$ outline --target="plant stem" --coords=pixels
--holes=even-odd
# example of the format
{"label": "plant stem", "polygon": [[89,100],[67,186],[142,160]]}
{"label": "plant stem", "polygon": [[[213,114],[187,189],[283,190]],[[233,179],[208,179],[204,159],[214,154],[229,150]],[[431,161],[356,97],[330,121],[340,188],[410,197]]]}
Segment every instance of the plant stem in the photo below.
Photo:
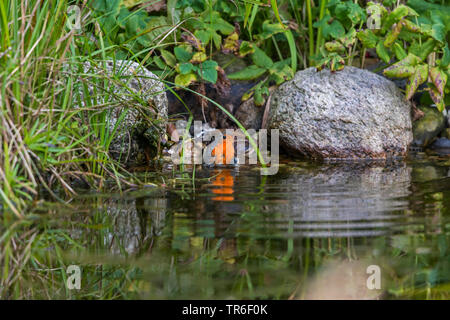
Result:
{"label": "plant stem", "polygon": [[[319,27],[317,35],[316,46],[316,48],[315,53],[318,54],[322,41],[322,27]],[[327,3],[327,0],[321,0],[320,5],[319,21],[322,20],[325,12],[325,8]]]}
{"label": "plant stem", "polygon": [[313,25],[312,20],[311,1],[313,0],[306,0],[306,4],[308,17],[308,21],[309,39],[309,52],[310,56],[308,60],[309,60],[309,64],[311,65],[311,56],[315,55],[314,54],[314,40]]}

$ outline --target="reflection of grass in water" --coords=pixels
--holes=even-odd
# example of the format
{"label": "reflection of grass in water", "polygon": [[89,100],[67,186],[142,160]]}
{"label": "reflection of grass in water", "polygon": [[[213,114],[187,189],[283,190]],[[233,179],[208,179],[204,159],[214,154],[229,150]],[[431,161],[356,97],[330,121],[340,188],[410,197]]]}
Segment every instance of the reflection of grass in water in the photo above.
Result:
{"label": "reflection of grass in water", "polygon": [[[374,239],[364,238],[290,238],[291,222],[284,237],[268,233],[264,229],[259,233],[246,233],[269,221],[269,215],[263,215],[259,201],[247,202],[243,214],[235,215],[228,231],[219,236],[215,233],[215,221],[204,220],[193,224],[186,214],[166,212],[165,223],[159,235],[139,234],[139,247],[132,253],[126,251],[129,232],[118,233],[116,228],[123,227],[118,215],[123,213],[105,212],[110,200],[87,198],[78,207],[78,213],[64,212],[64,220],[51,215],[61,208],[51,207],[48,214],[14,224],[0,230],[1,273],[1,298],[41,298],[108,299],[151,298],[187,299],[196,298],[260,298],[275,299],[300,298],[306,293],[308,280],[326,263],[331,261],[366,260],[380,265],[387,283],[382,283],[388,298],[409,298],[448,299],[448,236],[444,234],[416,234],[386,236]],[[82,270],[81,291],[67,290],[64,285],[66,280],[65,270],[70,263],[80,265]],[[149,213],[138,210],[139,221],[147,231],[155,224]],[[237,235],[234,228],[237,224],[242,234]]]}

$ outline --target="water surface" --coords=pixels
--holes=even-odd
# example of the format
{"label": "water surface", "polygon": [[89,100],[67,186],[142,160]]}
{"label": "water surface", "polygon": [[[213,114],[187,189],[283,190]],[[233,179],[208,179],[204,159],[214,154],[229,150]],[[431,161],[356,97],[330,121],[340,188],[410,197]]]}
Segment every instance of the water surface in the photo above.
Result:
{"label": "water surface", "polygon": [[[227,168],[196,168],[194,178],[191,171],[184,173],[167,170],[162,174],[142,173],[147,179],[164,186],[104,194],[84,192],[70,202],[71,209],[55,203],[36,210],[47,223],[38,234],[53,233],[73,240],[60,239],[61,248],[48,247],[48,255],[63,264],[60,273],[69,263],[82,267],[82,290],[68,290],[56,281],[52,282],[53,290],[43,290],[46,285],[32,284],[35,294],[46,297],[81,298],[237,299],[248,298],[268,299],[351,298],[376,299],[409,298],[448,299],[450,284],[449,266],[450,158],[422,154],[405,161],[390,162],[320,163],[283,159],[278,175],[263,177],[255,167],[247,166]],[[380,267],[380,289],[368,290],[368,266]],[[51,271],[47,271],[44,283],[53,276]]]}

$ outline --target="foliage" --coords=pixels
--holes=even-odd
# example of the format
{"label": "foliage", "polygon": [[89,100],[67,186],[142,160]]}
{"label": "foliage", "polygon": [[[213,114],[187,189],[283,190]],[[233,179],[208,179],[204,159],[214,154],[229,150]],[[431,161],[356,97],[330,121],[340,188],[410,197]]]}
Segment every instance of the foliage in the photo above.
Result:
{"label": "foliage", "polygon": [[[408,6],[403,4],[390,8],[378,3],[369,2],[365,9],[350,1],[344,2],[335,0],[329,2],[327,6],[329,13],[323,19],[317,22],[314,26],[322,29],[322,33],[325,40],[330,40],[321,47],[317,60],[317,68],[329,67],[332,71],[341,70],[345,64],[351,64],[356,51],[357,41],[361,42],[363,49],[375,49],[379,58],[390,66],[384,70],[385,76],[399,78],[408,78],[408,83],[406,89],[406,98],[410,100],[421,84],[427,83],[429,94],[439,110],[443,111],[445,107],[445,92],[449,93],[450,88],[447,83],[449,74],[450,54],[447,39],[450,30],[449,7],[431,4],[421,0],[413,0],[408,2]],[[365,22],[367,28],[361,28]],[[387,6],[391,2],[386,1]]]}
{"label": "foliage", "polygon": [[[273,83],[278,84],[291,78],[297,67],[296,49],[292,32],[282,24],[279,14],[263,19],[257,34],[252,28],[255,17],[249,22],[249,8],[247,3],[239,2],[234,6],[225,1],[200,1],[196,0],[168,1],[167,17],[160,15],[158,19],[169,21],[176,25],[173,31],[173,36],[161,36],[167,30],[160,26],[158,34],[149,32],[152,26],[150,22],[157,18],[148,15],[142,10],[129,11],[120,1],[108,2],[101,0],[92,0],[91,6],[104,30],[113,30],[108,32],[108,38],[112,43],[128,49],[128,56],[141,57],[156,74],[170,78],[178,87],[187,87],[200,82],[208,82],[213,84],[227,78],[222,68],[214,59],[214,55],[220,52],[234,56],[240,59],[247,59],[252,62],[247,68],[237,73],[228,75],[230,79],[251,81],[268,75],[263,82],[248,93],[247,98],[255,94],[257,104],[261,105],[268,94],[268,84]],[[265,48],[279,35],[283,35],[293,58],[282,59],[274,63],[273,58],[266,54]],[[160,42],[157,52],[146,53],[147,42]],[[242,23],[248,32],[241,32]],[[247,13],[243,22],[242,18],[243,12]],[[263,3],[255,2],[255,8]],[[272,5],[277,6],[275,0]],[[167,41],[172,38],[174,42]]]}

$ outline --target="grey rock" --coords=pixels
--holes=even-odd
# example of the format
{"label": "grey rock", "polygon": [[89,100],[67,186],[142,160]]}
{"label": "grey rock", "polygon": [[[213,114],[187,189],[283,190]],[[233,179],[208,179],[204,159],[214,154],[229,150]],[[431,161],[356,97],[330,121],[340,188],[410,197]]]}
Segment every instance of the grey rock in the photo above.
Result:
{"label": "grey rock", "polygon": [[[168,104],[164,85],[154,74],[135,62],[124,60],[108,60],[104,69],[103,62],[99,61],[95,66],[88,62],[84,63],[84,75],[80,80],[86,83],[91,97],[95,97],[93,104],[109,107],[110,111],[107,121],[108,131],[112,132],[117,125],[117,130],[108,150],[112,157],[122,163],[130,165],[141,161],[144,157],[143,150],[138,141],[148,129],[157,127],[162,132],[168,116]],[[84,106],[83,89],[80,85],[80,101],[79,105]],[[124,111],[126,116],[116,125]],[[95,75],[96,80],[90,75]]]}
{"label": "grey rock", "polygon": [[429,145],[433,142],[440,132],[444,130],[445,126],[445,118],[443,114],[436,108],[419,106],[418,108],[423,112],[424,112],[424,116],[417,120],[413,124],[413,138],[414,136],[413,145],[420,147],[425,147]]}
{"label": "grey rock", "polygon": [[300,155],[316,158],[387,158],[405,155],[412,140],[412,128],[410,112],[411,104],[405,100],[403,95],[393,82],[369,71],[351,67],[345,67],[342,71],[331,73],[328,69],[317,72],[315,68],[310,68],[297,72],[293,79],[281,85],[273,94],[268,121],[269,129],[279,129],[280,137],[280,146],[294,155]]}

